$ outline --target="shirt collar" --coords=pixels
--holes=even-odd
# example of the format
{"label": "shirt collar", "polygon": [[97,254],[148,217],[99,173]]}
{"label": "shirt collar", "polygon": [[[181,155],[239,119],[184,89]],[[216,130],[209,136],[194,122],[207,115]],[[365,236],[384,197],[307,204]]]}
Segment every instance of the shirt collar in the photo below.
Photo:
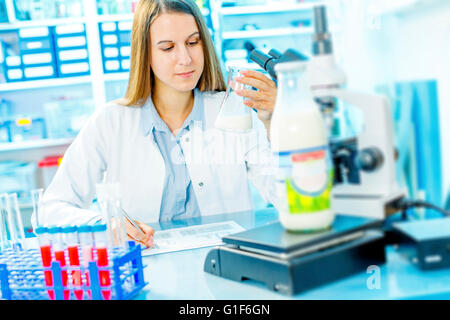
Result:
{"label": "shirt collar", "polygon": [[[144,136],[148,135],[154,129],[160,131],[169,131],[168,127],[158,114],[152,100],[151,95],[147,100],[145,104],[141,108],[141,128]],[[203,122],[203,104],[202,93],[199,89],[195,88],[194,91],[194,103],[193,108],[191,112],[183,124],[181,131],[189,126],[193,123],[199,121]]]}

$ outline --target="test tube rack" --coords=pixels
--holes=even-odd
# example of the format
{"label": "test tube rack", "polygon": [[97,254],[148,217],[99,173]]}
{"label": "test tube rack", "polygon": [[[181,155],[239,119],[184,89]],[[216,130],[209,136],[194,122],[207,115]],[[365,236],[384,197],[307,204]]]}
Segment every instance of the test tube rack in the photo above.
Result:
{"label": "test tube rack", "polygon": [[[88,268],[67,266],[61,267],[59,262],[53,261],[51,267],[42,267],[39,249],[17,250],[8,249],[0,253],[0,277],[1,299],[6,300],[49,300],[48,290],[54,290],[55,300],[64,300],[63,292],[70,289],[70,300],[75,300],[74,290],[82,289],[85,293],[90,291],[91,298],[84,294],[85,300],[103,300],[101,291],[106,289],[111,290],[111,300],[128,300],[140,292],[147,284],[144,280],[143,271],[145,267],[142,262],[142,258],[140,245],[130,241],[127,252],[122,248],[112,248],[112,264],[107,267],[97,267],[97,261],[89,262]],[[90,284],[88,287],[85,280],[81,287],[72,286],[71,271],[81,269],[83,275],[88,271]],[[110,271],[111,279],[111,287],[100,286],[99,271]],[[53,286],[46,286],[44,280],[44,271],[51,271],[53,278]],[[68,285],[63,287],[62,272],[66,270],[69,277]]]}

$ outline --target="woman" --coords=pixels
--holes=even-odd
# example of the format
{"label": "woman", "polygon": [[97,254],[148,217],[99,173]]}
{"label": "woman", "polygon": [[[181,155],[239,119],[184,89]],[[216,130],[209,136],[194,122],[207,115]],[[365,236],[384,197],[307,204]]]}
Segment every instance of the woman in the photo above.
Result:
{"label": "woman", "polygon": [[[258,91],[245,90],[238,93],[247,98],[246,105],[259,110],[253,120],[254,128],[251,132],[239,134],[214,129],[214,122],[224,95],[225,86],[209,32],[205,25],[200,11],[191,0],[141,0],[136,9],[133,20],[130,77],[127,91],[124,98],[97,110],[68,149],[58,171],[43,197],[43,209],[39,215],[39,224],[74,224],[93,223],[101,219],[98,212],[88,209],[95,196],[95,185],[101,182],[117,182],[121,185],[122,207],[146,233],[138,240],[148,247],[152,245],[153,229],[144,223],[253,209],[248,180],[256,186],[265,200],[274,203],[274,187],[270,149],[267,137],[277,89],[272,81],[259,72],[247,71],[239,81],[255,87]],[[130,237],[138,237],[137,231],[131,228],[127,231]]]}

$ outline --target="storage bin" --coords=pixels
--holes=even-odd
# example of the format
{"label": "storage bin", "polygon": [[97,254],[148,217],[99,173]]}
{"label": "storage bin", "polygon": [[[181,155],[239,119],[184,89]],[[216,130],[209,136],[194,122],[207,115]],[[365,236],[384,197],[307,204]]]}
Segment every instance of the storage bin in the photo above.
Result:
{"label": "storage bin", "polygon": [[7,161],[3,162],[0,162],[0,193],[17,193],[19,199],[23,202],[27,202],[30,198],[30,190],[37,188],[37,167],[36,163],[32,163],[13,161]]}
{"label": "storage bin", "polygon": [[47,138],[47,131],[46,126],[45,119],[41,118],[18,117],[7,121],[9,128],[9,132],[10,136],[9,138],[10,142],[16,142],[34,140],[38,140]]}
{"label": "storage bin", "polygon": [[43,105],[44,109],[48,135],[49,138],[57,138],[72,137],[76,136],[92,113],[94,112],[94,101],[91,99],[71,99],[67,100],[64,100],[48,102]]}
{"label": "storage bin", "polygon": [[49,186],[55,175],[62,159],[62,155],[57,155],[55,156],[50,156],[45,158],[38,162],[37,167],[38,165],[38,171],[39,185],[45,189]]}
{"label": "storage bin", "polygon": [[4,60],[3,67],[3,71],[6,81],[10,82],[30,80],[47,79],[57,77],[52,34],[52,27],[26,27],[21,29],[7,31],[9,38],[17,37],[17,51],[3,49]]}

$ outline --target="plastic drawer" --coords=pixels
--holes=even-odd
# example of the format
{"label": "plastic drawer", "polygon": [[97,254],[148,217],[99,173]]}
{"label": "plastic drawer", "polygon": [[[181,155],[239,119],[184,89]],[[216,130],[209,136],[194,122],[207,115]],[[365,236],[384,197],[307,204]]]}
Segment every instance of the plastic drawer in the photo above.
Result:
{"label": "plastic drawer", "polygon": [[44,64],[46,65],[32,66],[24,66],[23,70],[24,74],[25,80],[35,80],[53,78],[57,77],[56,69],[54,64]]}
{"label": "plastic drawer", "polygon": [[87,46],[87,40],[85,35],[72,35],[68,36],[62,37],[57,37],[55,40],[55,44],[56,48],[60,49],[75,48],[86,48]]}
{"label": "plastic drawer", "polygon": [[121,59],[121,69],[124,71],[129,71],[130,67],[130,59]]}
{"label": "plastic drawer", "polygon": [[121,70],[121,66],[120,59],[104,59],[103,63],[104,67],[104,72],[107,73],[116,72],[120,72]]}
{"label": "plastic drawer", "polygon": [[120,49],[120,56],[123,57],[130,57],[131,53],[131,46],[121,46]]}
{"label": "plastic drawer", "polygon": [[64,25],[59,25],[54,28],[54,33],[56,37],[64,36],[79,35],[85,35],[85,25],[83,24],[62,24]]}
{"label": "plastic drawer", "polygon": [[87,48],[79,48],[81,49],[76,49],[58,50],[57,53],[57,59],[58,63],[63,63],[79,61],[88,61],[89,55],[88,57],[88,52]]}
{"label": "plastic drawer", "polygon": [[7,82],[25,81],[24,73],[22,67],[15,68],[11,68],[5,67],[4,74],[5,77]]}
{"label": "plastic drawer", "polygon": [[22,62],[24,66],[33,65],[41,65],[52,64],[54,61],[53,53],[50,51],[46,52],[32,53],[28,53],[22,54]]}
{"label": "plastic drawer", "polygon": [[58,73],[59,77],[67,77],[76,76],[89,75],[90,73],[90,69],[89,62],[90,61],[86,60],[85,61],[81,61],[70,63],[59,63],[58,66]]}
{"label": "plastic drawer", "polygon": [[46,52],[53,52],[53,47],[51,29],[48,27],[31,27],[29,28],[22,28],[18,30],[19,46],[21,54],[29,53]]}
{"label": "plastic drawer", "polygon": [[52,46],[52,42],[50,38],[34,38],[32,39],[20,39],[19,42],[19,46],[21,53],[34,52],[50,51],[53,49]]}
{"label": "plastic drawer", "polygon": [[131,43],[131,32],[129,31],[125,31],[127,32],[119,32],[119,44],[122,45],[130,45]]}

